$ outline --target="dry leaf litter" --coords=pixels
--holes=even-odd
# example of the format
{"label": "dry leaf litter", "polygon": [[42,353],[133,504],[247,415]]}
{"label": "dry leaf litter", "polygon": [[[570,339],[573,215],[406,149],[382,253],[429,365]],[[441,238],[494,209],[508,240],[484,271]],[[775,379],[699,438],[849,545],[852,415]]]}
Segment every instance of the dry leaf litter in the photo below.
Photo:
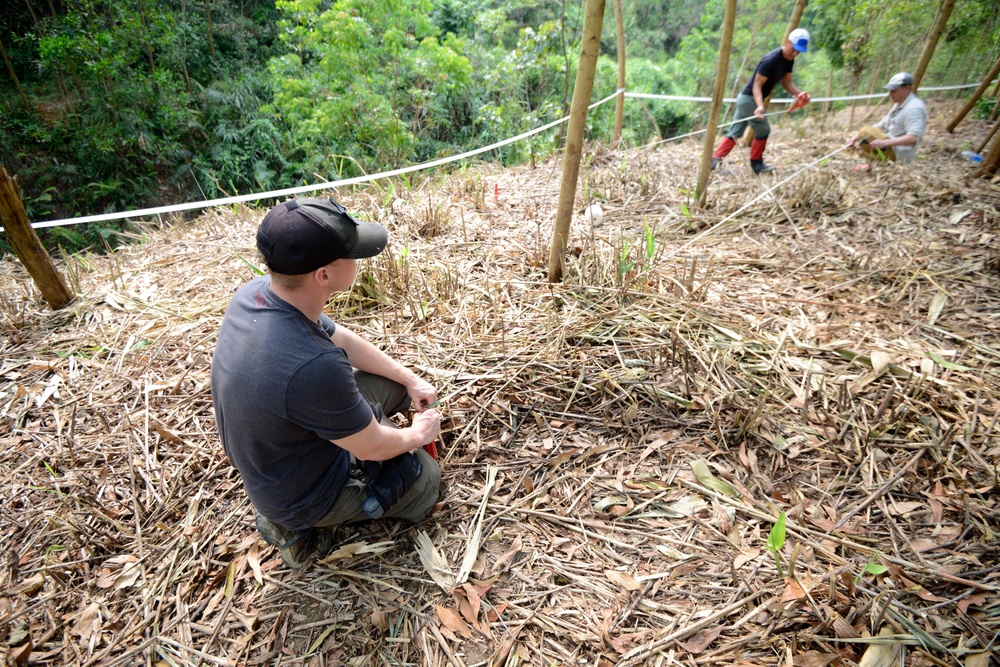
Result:
{"label": "dry leaf litter", "polygon": [[[112,666],[139,665],[711,665],[824,667],[829,664],[987,665],[1000,631],[997,464],[1000,460],[1000,184],[975,178],[957,153],[981,137],[986,124],[968,119],[954,136],[942,132],[955,101],[931,101],[931,126],[919,161],[906,170],[881,166],[859,171],[859,157],[841,152],[734,216],[730,215],[779,179],[842,145],[848,115],[778,120],[767,157],[780,167],[778,178],[754,178],[738,151],[713,179],[707,209],[690,200],[701,148],[698,139],[621,152],[594,145],[585,154],[563,284],[547,284],[546,263],[560,180],[561,158],[507,170],[488,163],[335,193],[351,210],[389,227],[392,245],[363,268],[354,291],[331,302],[329,313],[430,378],[439,389],[446,425],[440,444],[447,495],[435,515],[417,526],[389,522],[340,528],[334,553],[300,571],[288,570],[254,530],[254,513],[219,444],[212,415],[209,370],[216,333],[231,293],[255,274],[254,230],[263,211],[240,207],[211,209],[190,223],[136,228],[141,239],[109,254],[72,256],[59,264],[80,297],[68,310],[49,313],[19,263],[0,261],[0,440],[2,444],[0,650],[9,664]],[[582,214],[591,202],[602,206],[603,222],[594,228]],[[783,512],[785,541],[773,528]]]}

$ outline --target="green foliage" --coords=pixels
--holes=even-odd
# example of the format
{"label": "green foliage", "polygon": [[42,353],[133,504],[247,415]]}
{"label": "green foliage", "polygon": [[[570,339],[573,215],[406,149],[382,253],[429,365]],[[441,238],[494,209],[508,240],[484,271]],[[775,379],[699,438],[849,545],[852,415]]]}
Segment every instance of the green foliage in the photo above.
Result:
{"label": "green foliage", "polygon": [[[293,148],[287,155],[296,176],[306,180],[315,173],[330,177],[352,175],[356,170],[373,171],[387,164],[398,164],[427,153],[436,153],[452,139],[449,120],[469,115],[464,103],[472,69],[460,38],[450,35],[439,41],[429,17],[430,2],[340,0],[322,11],[314,0],[280,0],[282,40],[290,52],[271,61],[270,69],[274,83],[274,102],[264,108],[283,126],[283,142]],[[335,159],[337,155],[351,155],[354,162],[342,164]],[[341,165],[350,173],[340,172]]]}
{"label": "green foliage", "polygon": [[[41,7],[39,0],[24,3],[12,3],[0,12],[0,36],[33,109],[25,109],[11,77],[0,77],[0,162],[24,183],[23,201],[32,221],[274,189],[389,169],[495,143],[568,115],[579,53],[584,4],[531,0],[214,0],[209,4],[179,0],[82,0]],[[809,4],[801,24],[813,32],[813,48],[796,61],[795,79],[800,88],[822,95],[833,71],[834,94],[879,89],[891,71],[913,68],[939,0],[832,0]],[[677,95],[708,95],[714,80],[724,0],[637,0],[624,3],[628,90]],[[924,85],[976,79],[987,70],[992,47],[1000,40],[1000,18],[993,0],[965,0],[958,4],[924,80]],[[779,44],[792,6],[788,0],[740,0],[727,81],[727,95],[739,92],[761,56]],[[626,145],[642,144],[702,127],[708,111],[704,104],[632,99],[626,103],[623,136]],[[617,87],[616,43],[612,3],[607,5],[593,100],[612,95]],[[42,234],[47,243],[72,249],[114,243],[122,225],[82,225]],[[510,165],[558,149],[564,126],[485,155]],[[614,104],[606,104],[588,114],[588,140],[610,140],[614,124]]]}

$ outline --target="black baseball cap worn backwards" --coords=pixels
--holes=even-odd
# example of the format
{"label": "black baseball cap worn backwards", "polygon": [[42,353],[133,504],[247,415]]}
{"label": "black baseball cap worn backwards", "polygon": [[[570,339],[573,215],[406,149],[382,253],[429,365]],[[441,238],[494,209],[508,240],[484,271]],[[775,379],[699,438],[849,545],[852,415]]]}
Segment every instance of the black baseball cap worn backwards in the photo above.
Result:
{"label": "black baseball cap worn backwards", "polygon": [[388,241],[387,229],[376,223],[356,221],[341,205],[331,199],[309,198],[297,198],[279,204],[266,214],[258,229],[256,237],[257,246],[272,272],[288,275],[298,275],[308,273],[341,258],[359,259],[373,257],[382,252]]}

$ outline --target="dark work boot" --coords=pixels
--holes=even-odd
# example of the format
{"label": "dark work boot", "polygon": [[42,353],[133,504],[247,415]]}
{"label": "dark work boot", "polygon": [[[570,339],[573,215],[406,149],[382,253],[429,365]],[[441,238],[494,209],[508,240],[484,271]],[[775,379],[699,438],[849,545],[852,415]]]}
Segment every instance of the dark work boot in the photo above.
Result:
{"label": "dark work boot", "polygon": [[709,170],[714,171],[722,162],[722,158],[714,157],[713,155],[711,163],[711,169]]}
{"label": "dark work boot", "polygon": [[289,531],[279,524],[270,520],[258,513],[256,517],[256,528],[263,538],[265,542],[278,548],[282,560],[287,567],[294,569],[300,569],[315,549],[314,530],[299,532]]}
{"label": "dark work boot", "polygon": [[774,170],[774,167],[765,163],[761,158],[756,160],[751,160],[751,167],[754,173],[758,175],[770,172]]}

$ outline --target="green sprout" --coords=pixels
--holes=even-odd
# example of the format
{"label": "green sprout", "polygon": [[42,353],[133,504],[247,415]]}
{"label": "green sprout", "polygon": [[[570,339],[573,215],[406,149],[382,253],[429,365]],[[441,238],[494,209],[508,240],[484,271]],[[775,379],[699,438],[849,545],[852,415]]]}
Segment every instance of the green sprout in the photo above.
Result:
{"label": "green sprout", "polygon": [[770,532],[766,544],[766,548],[774,554],[775,561],[779,576],[784,578],[783,570],[778,553],[782,548],[784,544],[786,536],[786,516],[784,511],[782,511]]}
{"label": "green sprout", "polygon": [[647,221],[644,221],[645,247],[647,263],[645,267],[649,268],[649,263],[652,259],[655,253],[655,249],[656,239]]}

